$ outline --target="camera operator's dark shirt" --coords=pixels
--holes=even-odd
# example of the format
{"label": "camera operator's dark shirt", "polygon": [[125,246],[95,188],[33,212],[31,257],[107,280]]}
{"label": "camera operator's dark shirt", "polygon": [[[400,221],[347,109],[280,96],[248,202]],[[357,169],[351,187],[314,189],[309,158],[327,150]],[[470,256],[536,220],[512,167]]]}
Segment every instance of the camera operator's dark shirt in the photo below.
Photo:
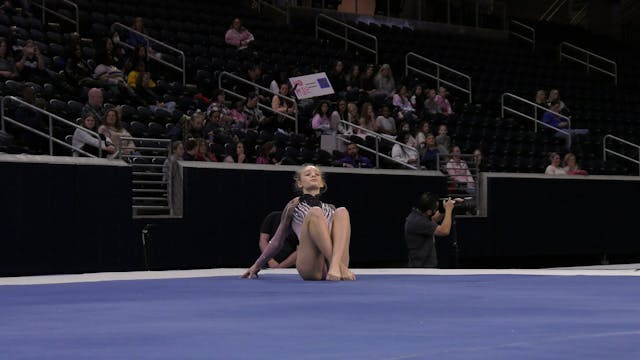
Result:
{"label": "camera operator's dark shirt", "polygon": [[427,217],[417,209],[413,209],[406,219],[405,224],[405,238],[408,250],[408,267],[417,268],[430,268],[437,267],[437,257],[434,236],[437,224]]}

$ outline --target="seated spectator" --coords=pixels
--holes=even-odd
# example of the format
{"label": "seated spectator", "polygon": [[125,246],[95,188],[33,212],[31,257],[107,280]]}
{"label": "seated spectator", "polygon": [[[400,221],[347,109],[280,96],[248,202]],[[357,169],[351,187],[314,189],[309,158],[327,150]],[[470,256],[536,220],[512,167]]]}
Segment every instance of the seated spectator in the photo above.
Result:
{"label": "seated spectator", "polygon": [[561,167],[561,159],[559,154],[555,152],[551,152],[549,156],[550,165],[547,166],[545,170],[545,174],[550,175],[566,175],[567,173],[563,167]]}
{"label": "seated spectator", "polygon": [[182,140],[186,145],[186,140],[190,138],[207,138],[206,134],[203,128],[204,124],[204,113],[198,109],[190,117],[186,115],[182,117],[180,122],[170,130],[168,135],[171,140],[174,141]]}
{"label": "seated spectator", "polygon": [[211,142],[216,134],[228,134],[231,128],[231,123],[222,120],[221,112],[217,108],[213,108],[208,117],[205,124],[204,131],[208,136]]}
{"label": "seated spectator", "polygon": [[[130,87],[135,88],[137,84],[137,79],[139,75],[147,71],[146,51],[144,47],[137,47],[134,51],[140,55],[132,60],[132,70],[128,74],[127,79],[127,83]],[[151,86],[155,88],[155,83]]]}
{"label": "seated spectator", "polygon": [[556,111],[559,113],[568,117],[570,116],[570,111],[568,107],[566,105],[560,98],[559,90],[555,89],[551,89],[549,93],[549,96],[547,100],[548,107],[550,108],[554,102],[559,104],[559,111]]}
{"label": "seated spectator", "polygon": [[565,172],[569,175],[588,175],[588,172],[582,169],[581,169],[576,160],[576,158],[575,154],[571,153],[567,153],[564,158],[564,168]]}
{"label": "seated spectator", "polygon": [[421,159],[421,165],[425,167],[426,169],[431,170],[438,170],[438,158],[440,153],[439,148],[436,142],[433,134],[427,133],[425,140],[425,150],[424,154]]}
{"label": "seated spectator", "polygon": [[330,118],[331,128],[338,130],[338,133],[344,133],[344,124],[340,123],[340,121],[348,121],[348,116],[347,101],[344,99],[340,99],[338,102],[337,108],[332,112]]}
{"label": "seated spectator", "polygon": [[276,114],[276,119],[280,127],[287,131],[291,130],[293,126],[293,121],[289,118],[283,115],[284,114],[291,116],[295,116],[297,110],[297,106],[295,102],[286,99],[286,97],[290,97],[289,92],[290,91],[288,83],[284,83],[280,85],[279,94],[273,96],[271,106],[273,110],[282,114]]}
{"label": "seated spectator", "polygon": [[131,26],[132,29],[139,33],[129,32],[127,42],[130,45],[134,48],[141,47],[145,48],[149,48],[149,41],[142,35],[137,33],[145,34],[144,21],[142,17],[135,17]]}
{"label": "seated spectator", "polygon": [[279,93],[281,85],[287,83],[285,84],[289,84],[289,75],[287,70],[283,68],[279,68],[274,71],[275,75],[274,74],[274,78],[269,85],[269,89],[274,93]]}
{"label": "seated spectator", "polygon": [[[98,157],[100,153],[99,149],[102,149],[102,156],[105,157],[107,153],[112,154],[116,153],[116,147],[108,140],[104,134],[99,134],[100,140],[81,128],[76,128],[72,137],[72,146],[95,156]],[[96,132],[96,120],[93,115],[89,114],[83,118],[81,124],[83,128],[91,131]],[[85,156],[85,155],[77,151],[73,151],[73,157]]]}
{"label": "seated spectator", "polygon": [[359,149],[356,143],[348,143],[346,154],[340,161],[343,167],[354,168],[372,168],[373,166],[370,160],[366,157],[359,154]]}
{"label": "seated spectator", "polygon": [[537,90],[535,97],[535,101],[534,102],[538,105],[546,107],[548,107],[546,93],[544,90],[540,89],[541,90]]}
{"label": "seated spectator", "polygon": [[374,65],[368,64],[365,69],[365,70],[360,78],[360,83],[359,87],[360,91],[367,95],[372,95],[376,90],[376,86],[374,80],[375,75],[374,74],[375,70]]}
{"label": "seated spectator", "polygon": [[[347,103],[347,117],[344,119],[351,124],[358,125],[360,117],[359,110],[357,104],[352,102]],[[356,129],[351,126],[347,124],[341,124],[338,127],[338,132],[342,134],[350,135],[356,133],[358,129]]]}
{"label": "seated spectator", "polygon": [[418,84],[414,87],[413,93],[409,100],[414,110],[414,112],[419,118],[423,118],[424,108],[424,104],[427,98],[427,95],[423,88],[423,86]]}
{"label": "seated spectator", "polygon": [[108,155],[108,158],[115,158],[118,154],[129,155],[133,154],[135,150],[135,143],[131,140],[123,140],[122,137],[131,137],[131,134],[127,130],[122,127],[119,112],[114,108],[113,108],[106,111],[102,124],[98,129],[98,133],[102,134],[113,143],[117,150],[117,153]]}
{"label": "seated spectator", "polygon": [[231,115],[231,111],[228,107],[226,103],[226,96],[225,91],[221,89],[218,89],[214,91],[212,103],[208,107],[206,113],[206,117],[208,118],[210,114],[214,109],[220,112],[221,119],[223,123],[232,123],[233,119]]}
{"label": "seated spectator", "polygon": [[445,115],[452,115],[453,113],[451,105],[448,99],[449,94],[446,88],[441,86],[438,90],[438,94],[435,99],[435,100],[438,105],[440,109],[440,113],[444,114]]}
{"label": "seated spectator", "polygon": [[477,148],[478,149],[475,149],[473,153],[474,161],[473,166],[475,166],[476,167],[478,172],[484,172],[486,168],[484,160],[483,162],[483,157],[481,149]]}
{"label": "seated spectator", "polygon": [[331,129],[331,121],[329,115],[329,105],[328,101],[321,101],[321,102],[314,113],[312,120],[312,129],[321,131],[324,134],[329,134],[333,133],[335,129]]}
{"label": "seated spectator", "polygon": [[389,105],[384,104],[381,109],[381,115],[376,118],[376,124],[378,132],[389,135],[394,136],[397,134],[396,125],[396,120],[392,117]]}
{"label": "seated spectator", "polygon": [[351,100],[357,100],[357,96],[360,90],[360,68],[358,64],[353,64],[349,72],[345,76],[346,90],[347,94],[347,98]]}
{"label": "seated spectator", "polygon": [[544,123],[569,133],[556,132],[553,136],[560,138],[564,138],[566,142],[567,149],[569,149],[571,144],[569,140],[575,135],[587,135],[590,131],[587,129],[573,129],[569,128],[569,122],[564,118],[559,115],[559,113],[561,106],[557,101],[553,101],[550,106],[550,110],[544,113],[542,120]]}
{"label": "seated spectator", "polygon": [[94,69],[93,78],[99,81],[100,86],[104,88],[113,97],[123,99],[134,96],[136,96],[132,89],[128,87],[127,83],[124,76],[125,72],[122,67],[119,67],[119,59],[115,55],[114,46],[112,40],[109,38],[104,38],[104,49],[100,50],[100,54],[96,56],[96,61],[98,64]]}
{"label": "seated spectator", "polygon": [[224,162],[235,163],[246,163],[248,159],[245,154],[244,144],[242,142],[238,142],[232,146],[227,147],[228,152],[226,158],[225,156]]}
{"label": "seated spectator", "polygon": [[49,74],[47,73],[44,58],[36,44],[31,40],[27,40],[22,50],[22,57],[15,65],[21,79],[28,82],[43,83],[49,78]]}
{"label": "seated spectator", "polygon": [[14,79],[18,78],[19,74],[16,65],[8,47],[8,43],[6,39],[0,37],[0,78],[5,80],[10,79]]}
{"label": "seated spectator", "polygon": [[461,151],[459,147],[454,145],[451,150],[451,156],[446,165],[446,169],[449,176],[453,180],[458,184],[458,188],[462,188],[467,192],[471,194],[475,193],[475,182],[473,177],[465,160],[460,158]]}
{"label": "seated spectator", "polygon": [[262,147],[259,155],[256,160],[256,164],[272,164],[276,165],[281,163],[277,158],[276,154],[277,150],[277,147],[275,143],[271,141],[267,141]]}
{"label": "seated spectator", "polygon": [[218,161],[215,154],[209,150],[209,148],[205,139],[199,138],[197,140],[196,138],[197,145],[197,149],[198,149],[195,155],[195,159],[198,161],[214,162],[218,162]]}
{"label": "seated spectator", "polygon": [[198,143],[196,139],[194,138],[190,138],[185,141],[185,151],[183,155],[183,160],[188,161],[197,161],[196,157],[198,152]]}
{"label": "seated spectator", "polygon": [[245,100],[239,100],[234,103],[234,107],[231,111],[231,116],[234,122],[236,128],[244,130],[248,129],[248,115],[244,112]]}
{"label": "seated spectator", "polygon": [[[359,122],[359,126],[373,132],[378,132],[377,119],[371,103],[364,103],[362,106],[360,118]],[[364,137],[368,134],[358,129],[357,134]]]}
{"label": "seated spectator", "polygon": [[241,21],[239,18],[235,18],[231,24],[225,35],[225,41],[228,45],[233,46],[240,50],[246,49],[255,39],[253,35],[243,26]]}
{"label": "seated spectator", "polygon": [[108,109],[104,104],[104,99],[102,90],[98,88],[91,88],[88,92],[88,98],[87,103],[83,107],[81,113],[81,117],[84,118],[88,115],[92,115],[97,122],[101,121],[104,116],[107,109]]}
{"label": "seated spectator", "polygon": [[343,61],[337,60],[334,65],[331,71],[329,72],[328,77],[332,87],[337,95],[340,97],[344,97],[346,95],[346,91],[347,85],[344,72],[344,66]]}
{"label": "seated spectator", "polygon": [[419,150],[417,141],[413,134],[412,135],[411,127],[408,122],[405,121],[400,124],[399,129],[400,132],[406,132],[410,134],[409,142],[408,144],[412,147],[416,148],[416,150]]}
{"label": "seated spectator", "polygon": [[242,82],[235,85],[234,90],[237,93],[241,95],[248,95],[249,93],[253,93],[258,96],[260,103],[266,104],[270,104],[271,99],[261,94],[261,88],[264,84],[262,84],[262,69],[260,65],[256,63],[252,63],[247,66],[246,76],[245,74],[244,79],[248,81],[248,83]]}
{"label": "seated spectator", "polygon": [[91,87],[98,86],[98,82],[93,79],[93,70],[90,65],[82,56],[81,47],[77,45],[71,48],[65,64],[64,74],[66,75],[66,81],[75,86],[84,86]]}
{"label": "seated spectator", "polygon": [[415,110],[410,100],[409,100],[407,88],[405,85],[401,85],[397,92],[393,97],[392,103],[394,107],[398,110],[397,115],[399,120],[403,120],[412,123],[419,117],[415,114]]}
{"label": "seated spectator", "polygon": [[259,101],[259,96],[255,92],[251,92],[247,95],[247,99],[244,107],[243,112],[247,117],[248,129],[261,129],[268,125],[271,121],[271,118],[266,117],[260,109],[258,105]]}
{"label": "seated spectator", "polygon": [[[163,181],[166,182],[169,180],[168,175],[171,169],[176,169],[177,162],[184,159],[183,158],[185,151],[182,141],[173,141],[172,144],[172,150],[171,155],[167,157],[167,158],[163,164]],[[175,175],[175,170],[171,173]]]}
{"label": "seated spectator", "polygon": [[426,114],[432,114],[432,115],[441,113],[441,108],[437,101],[437,94],[435,90],[436,89],[427,89],[426,94],[427,92],[427,96],[425,101],[424,102],[424,109]]}
{"label": "seated spectator", "polygon": [[[299,242],[294,232],[290,230],[289,234],[284,241],[282,248],[273,258],[268,260],[267,265],[271,268],[288,268],[296,265],[297,253],[297,246]],[[273,211],[267,215],[260,226],[259,243],[260,250],[263,252],[268,245],[271,239],[275,234],[280,224],[282,215],[282,211]]]}
{"label": "seated spectator", "polygon": [[418,166],[418,154],[417,150],[409,145],[410,137],[410,133],[406,132],[402,132],[397,136],[396,141],[406,145],[407,146],[402,146],[397,143],[393,145],[391,154],[393,159],[397,161],[411,165]]}
{"label": "seated spectator", "polygon": [[451,140],[449,136],[446,134],[448,134],[448,130],[446,125],[443,124],[438,127],[438,134],[435,139],[438,146],[439,152],[443,154],[448,154],[449,152],[450,144]]}
{"label": "seated spectator", "polygon": [[395,92],[396,88],[394,78],[392,74],[390,66],[387,64],[383,64],[380,68],[377,74],[374,78],[374,83],[376,91],[376,94],[380,94],[386,97],[392,96]]}
{"label": "seated spectator", "polygon": [[423,120],[419,123],[415,137],[417,145],[417,148],[421,156],[421,158],[424,154],[424,150],[426,149],[426,145],[425,141],[426,139],[426,135],[430,133],[430,126],[428,121]]}

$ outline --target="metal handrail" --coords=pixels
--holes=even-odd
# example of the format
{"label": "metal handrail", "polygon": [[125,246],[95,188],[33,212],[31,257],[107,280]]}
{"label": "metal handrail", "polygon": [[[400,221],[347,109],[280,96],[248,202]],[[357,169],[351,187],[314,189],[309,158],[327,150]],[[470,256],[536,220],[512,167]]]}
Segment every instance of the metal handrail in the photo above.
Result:
{"label": "metal handrail", "polygon": [[[525,99],[510,93],[503,93],[501,97],[501,117],[504,118],[505,110],[507,110],[530,120],[534,121],[534,131],[537,132],[537,125],[540,124],[545,127],[553,129],[556,131],[567,135],[568,141],[568,146],[571,147],[571,133],[565,129],[558,128],[554,126],[545,123],[537,119],[537,109],[539,108],[558,116],[566,120],[568,124],[568,129],[571,129],[571,119],[566,116],[556,112]],[[505,97],[509,97],[513,99],[519,100],[521,102],[534,106],[534,116],[527,115],[515,109],[507,107],[504,101]]]}
{"label": "metal handrail", "polygon": [[[628,141],[610,134],[608,134],[603,137],[603,161],[607,161],[607,152],[617,156],[625,159],[639,165],[639,176],[640,174],[640,145],[632,143]],[[612,150],[608,149],[606,145],[607,139],[611,139],[616,140],[630,146],[635,147],[638,151],[638,156],[639,160],[633,159],[623,154],[616,152]]]}
{"label": "metal handrail", "polygon": [[[2,122],[2,130],[5,131],[5,120],[15,125],[38,135],[49,139],[49,154],[53,155],[53,142],[89,157],[96,157],[96,156],[54,137],[53,132],[53,119],[75,128],[82,130],[98,140],[100,145],[103,141],[97,133],[84,127],[69,121],[54,114],[13,96],[4,96],[0,103],[0,118]],[[48,116],[49,134],[45,133],[34,128],[23,124],[5,115],[5,106],[7,99],[16,102],[33,110]],[[98,151],[99,157],[102,157],[102,146],[98,146]]]}
{"label": "metal handrail", "polygon": [[509,29],[511,34],[514,36],[531,43],[532,45],[532,51],[535,50],[536,38],[536,32],[534,28],[523,23],[515,20],[511,20],[511,24],[513,24],[519,26],[519,27],[528,30],[531,34],[530,38],[529,36],[528,38],[525,34],[518,33],[510,27]]}
{"label": "metal handrail", "polygon": [[[424,76],[426,76],[436,80],[437,82],[437,87],[440,87],[440,82],[464,92],[468,94],[470,104],[472,100],[471,77],[459,71],[453,69],[442,64],[417,54],[413,52],[408,52],[405,57],[405,76],[407,76],[410,69]],[[436,75],[429,74],[424,71],[413,66],[409,65],[409,61],[410,57],[414,57],[418,59],[429,63],[436,66]],[[465,88],[448,81],[442,79],[440,69],[443,69],[449,72],[459,75],[467,80],[467,87]]]}
{"label": "metal handrail", "polygon": [[[617,63],[610,59],[601,56],[587,50],[566,42],[561,42],[559,49],[559,56],[561,61],[563,57],[585,65],[587,73],[589,73],[590,68],[597,70],[614,78],[614,82],[617,86]],[[607,71],[607,70],[592,64],[591,65],[590,59],[593,57],[603,61],[612,65],[613,67],[613,72]],[[563,51],[563,47],[568,47],[578,51],[585,55],[586,55],[586,61],[569,55]]]}
{"label": "metal handrail", "polygon": [[566,2],[568,0],[557,0],[549,6],[549,7],[541,16],[539,20],[549,21],[559,10]]}
{"label": "metal handrail", "polygon": [[[297,102],[294,98],[278,94],[269,89],[249,81],[231,73],[224,71],[218,76],[218,88],[225,92],[242,99],[245,100],[246,96],[237,93],[232,90],[227,89],[223,88],[222,83],[222,78],[226,76],[241,82],[255,87],[259,89],[272,95],[276,95],[297,105]],[[270,107],[264,105],[258,102],[258,107],[283,116],[292,120],[295,122],[295,133],[298,134],[298,111],[296,111],[294,116],[288,114],[283,112],[277,111]]]}
{"label": "metal handrail", "polygon": [[[162,59],[155,56],[149,56],[149,58],[176,70],[182,72],[182,85],[186,85],[186,58],[184,52],[167,44],[145,34],[137,31],[132,28],[122,24],[123,23],[116,22],[111,25],[111,31],[115,31],[115,28],[121,28],[134,33],[164,48],[172,51],[179,54],[182,60],[182,67],[177,66]],[[120,44],[130,49],[135,48],[129,44],[125,41],[121,41]]]}
{"label": "metal handrail", "polygon": [[41,0],[42,2],[41,4],[33,3],[33,5],[42,9],[42,23],[46,25],[46,11],[56,15],[62,19],[75,24],[76,29],[76,33],[80,34],[79,27],[79,10],[78,6],[74,2],[67,0],[62,0],[62,3],[70,6],[75,9],[75,20],[68,17],[52,9],[46,8],[46,0]]}
{"label": "metal handrail", "polygon": [[[376,149],[371,149],[365,146],[358,145],[358,147],[363,148],[369,150],[375,150],[376,156],[376,167],[379,168],[379,157],[381,156],[385,158],[394,162],[412,169],[419,169],[414,166],[397,160],[385,154],[380,153],[379,150],[380,139],[396,144],[401,145],[399,146],[407,148],[418,151],[413,147],[408,145],[389,138],[381,134],[369,129],[359,126],[347,121],[340,119],[338,122],[344,125],[358,129],[365,133],[375,138],[376,142]],[[336,137],[346,142],[350,141],[350,139],[346,137],[340,136]],[[345,135],[343,134],[337,134],[340,135]]]}
{"label": "metal handrail", "polygon": [[570,21],[570,24],[574,25],[579,23],[586,17],[586,13],[589,7],[590,2],[587,2],[573,17]]}
{"label": "metal handrail", "polygon": [[286,22],[286,24],[290,24],[290,6],[287,4],[284,10],[279,7],[272,4],[264,0],[260,0],[255,3],[257,3],[258,13],[262,14],[262,7],[264,6],[280,14],[281,15],[285,16]]}
{"label": "metal handrail", "polygon": [[[345,50],[347,50],[349,43],[364,50],[373,53],[375,57],[375,64],[378,65],[378,41],[377,37],[354,27],[349,25],[344,22],[335,19],[326,15],[322,14],[318,14],[315,19],[315,36],[318,40],[319,31],[323,32],[343,40],[345,40]],[[374,50],[360,43],[350,40],[348,35],[350,30],[369,38],[374,40]],[[344,35],[340,35],[331,31],[328,29],[320,27],[319,22],[320,19],[326,19],[344,27]]]}

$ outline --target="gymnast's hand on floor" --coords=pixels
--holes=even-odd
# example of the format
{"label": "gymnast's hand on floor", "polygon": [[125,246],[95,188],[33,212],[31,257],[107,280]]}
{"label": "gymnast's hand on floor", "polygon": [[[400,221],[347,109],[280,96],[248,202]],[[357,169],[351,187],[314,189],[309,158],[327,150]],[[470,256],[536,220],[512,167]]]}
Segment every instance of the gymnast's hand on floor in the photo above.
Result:
{"label": "gymnast's hand on floor", "polygon": [[242,274],[241,278],[247,278],[251,279],[258,278],[258,272],[261,270],[258,268],[254,268],[256,267],[252,266],[243,274]]}

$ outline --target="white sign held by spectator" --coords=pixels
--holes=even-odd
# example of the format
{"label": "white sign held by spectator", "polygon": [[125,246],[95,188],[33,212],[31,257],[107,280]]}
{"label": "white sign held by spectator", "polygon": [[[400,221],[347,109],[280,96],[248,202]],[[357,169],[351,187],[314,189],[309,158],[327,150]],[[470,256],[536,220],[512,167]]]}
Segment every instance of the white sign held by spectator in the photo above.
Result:
{"label": "white sign held by spectator", "polygon": [[301,100],[304,99],[326,95],[333,94],[334,91],[327,76],[324,72],[290,78],[289,80],[297,98]]}

